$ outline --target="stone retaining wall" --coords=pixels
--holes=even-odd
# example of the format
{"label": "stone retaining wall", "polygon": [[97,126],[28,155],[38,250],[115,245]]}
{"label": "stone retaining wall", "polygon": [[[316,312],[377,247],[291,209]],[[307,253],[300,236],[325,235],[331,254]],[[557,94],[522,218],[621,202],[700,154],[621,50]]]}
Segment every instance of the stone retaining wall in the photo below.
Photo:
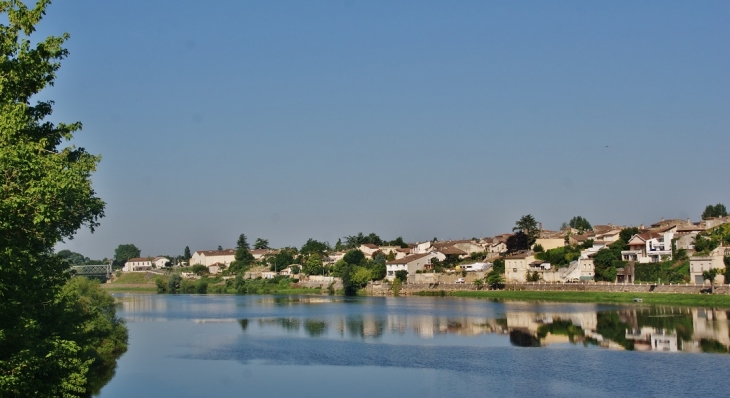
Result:
{"label": "stone retaining wall", "polygon": [[[575,291],[598,292],[663,293],[696,294],[709,292],[709,285],[680,284],[676,285],[634,284],[592,283],[541,283],[511,283],[505,285],[505,290],[530,291]],[[399,294],[405,296],[412,295],[417,292],[432,291],[443,291],[447,292],[471,290],[478,290],[477,286],[468,283],[462,284],[449,283],[415,284],[402,284]],[[391,285],[386,283],[376,284],[370,283],[366,289],[368,294],[374,296],[393,296]],[[714,287],[714,294],[730,294],[730,285],[720,285]]]}

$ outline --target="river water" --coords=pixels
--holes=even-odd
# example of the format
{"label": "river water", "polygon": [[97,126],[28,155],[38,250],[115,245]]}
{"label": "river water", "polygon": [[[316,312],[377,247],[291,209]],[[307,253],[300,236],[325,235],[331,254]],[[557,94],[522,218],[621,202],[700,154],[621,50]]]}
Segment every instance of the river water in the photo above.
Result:
{"label": "river water", "polygon": [[135,295],[116,295],[121,302],[118,315],[126,320],[130,332],[129,351],[119,360],[115,377],[102,389],[100,397],[200,397],[215,396],[294,397],[344,396],[348,397],[543,396],[609,397],[622,396],[730,396],[730,369],[728,311],[699,308],[508,302],[437,297],[355,298],[320,296]]}

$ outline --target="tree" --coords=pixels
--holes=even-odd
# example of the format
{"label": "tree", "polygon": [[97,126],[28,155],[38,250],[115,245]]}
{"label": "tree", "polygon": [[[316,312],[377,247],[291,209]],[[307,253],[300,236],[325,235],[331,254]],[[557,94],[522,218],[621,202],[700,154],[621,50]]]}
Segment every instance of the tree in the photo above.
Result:
{"label": "tree", "polygon": [[94,231],[104,213],[105,205],[92,188],[90,176],[95,171],[100,158],[74,146],[65,146],[81,128],[81,122],[55,124],[47,118],[52,114],[53,101],[35,101],[35,96],[46,87],[53,84],[62,59],[69,54],[63,46],[69,34],[44,38],[29,38],[46,11],[49,1],[40,1],[30,8],[21,1],[0,1],[0,97],[0,223],[0,332],[0,396],[63,396],[83,394],[87,388],[89,369],[93,354],[88,350],[84,327],[77,316],[84,307],[78,308],[78,299],[62,291],[69,278],[66,272],[68,264],[53,253],[54,246],[63,240],[72,238],[83,225]]}
{"label": "tree", "polygon": [[504,287],[504,279],[498,270],[493,268],[490,272],[485,278],[485,282],[489,287],[492,290],[500,289]]}
{"label": "tree", "polygon": [[218,251],[222,251],[223,249],[224,248],[220,245],[218,245],[217,249]]}
{"label": "tree", "polygon": [[353,266],[347,264],[344,268],[341,277],[345,296],[355,296],[357,292],[357,287],[353,283],[351,276]]}
{"label": "tree", "polygon": [[269,249],[269,242],[267,239],[257,238],[256,242],[254,244],[254,249],[258,250],[265,249]]}
{"label": "tree", "polygon": [[598,251],[594,257],[595,279],[597,281],[602,281],[615,282],[617,271],[613,265],[614,261],[620,260],[620,251],[618,259],[615,252],[609,248],[603,248]]}
{"label": "tree", "polygon": [[305,244],[301,247],[300,253],[306,257],[313,254],[316,254],[322,257],[330,250],[329,244],[326,242],[321,242],[311,238],[309,238]]}
{"label": "tree", "polygon": [[322,258],[317,254],[311,254],[307,259],[304,264],[302,268],[302,272],[308,275],[322,275],[324,270],[323,265]]}
{"label": "tree", "polygon": [[715,268],[711,269],[706,271],[703,271],[702,275],[703,279],[711,281],[710,282],[710,293],[714,293],[714,289],[715,279],[718,274],[721,271]]}
{"label": "tree", "polygon": [[138,258],[141,254],[141,250],[133,244],[121,244],[115,249],[115,253],[114,260],[118,265],[122,265],[132,258]]}
{"label": "tree", "polygon": [[355,249],[351,249],[353,250],[348,251],[343,258],[343,260],[349,264],[354,265],[359,265],[363,263],[365,259],[364,253],[362,251]]}
{"label": "tree", "polygon": [[86,257],[79,253],[73,252],[69,250],[61,250],[56,255],[65,260],[72,265],[83,265],[91,260],[87,257]]}
{"label": "tree", "polygon": [[639,234],[639,229],[636,227],[632,227],[628,228],[622,229],[619,235],[620,240],[622,240],[625,244],[629,244],[628,243],[634,235]]}
{"label": "tree", "polygon": [[238,239],[237,242],[236,247],[240,249],[241,248],[245,248],[246,250],[250,250],[249,244],[248,244],[246,235],[244,234],[240,234]]}
{"label": "tree", "polygon": [[524,232],[520,231],[511,236],[507,239],[506,244],[508,252],[512,253],[520,251],[528,250],[530,246],[529,238]]}
{"label": "tree", "polygon": [[192,257],[191,254],[189,246],[186,246],[184,252],[184,259],[187,261]]}
{"label": "tree", "polygon": [[702,218],[703,220],[716,217],[724,217],[728,216],[727,210],[724,204],[719,203],[715,205],[708,205],[702,214]]}
{"label": "tree", "polygon": [[395,279],[399,280],[404,283],[407,282],[408,275],[408,271],[404,270],[398,270],[400,271],[395,271]]}
{"label": "tree", "polygon": [[513,231],[522,232],[527,236],[528,240],[528,247],[532,245],[539,236],[540,231],[539,231],[537,222],[531,214],[528,214],[521,217],[515,224]]}
{"label": "tree", "polygon": [[404,242],[403,238],[400,236],[394,240],[389,242],[388,245],[394,246],[398,246],[402,248],[408,248],[409,246],[408,244]]}
{"label": "tree", "polygon": [[581,216],[575,216],[569,221],[568,225],[572,228],[576,229],[580,232],[578,233],[582,233],[586,231],[592,230],[592,227],[588,220],[584,218]]}

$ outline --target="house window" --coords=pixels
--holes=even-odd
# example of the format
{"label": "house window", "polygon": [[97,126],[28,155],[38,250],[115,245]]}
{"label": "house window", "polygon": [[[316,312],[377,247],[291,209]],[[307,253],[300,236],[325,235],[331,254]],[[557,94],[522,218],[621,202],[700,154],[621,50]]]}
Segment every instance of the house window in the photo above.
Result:
{"label": "house window", "polygon": [[513,272],[517,272],[517,268],[513,268]]}

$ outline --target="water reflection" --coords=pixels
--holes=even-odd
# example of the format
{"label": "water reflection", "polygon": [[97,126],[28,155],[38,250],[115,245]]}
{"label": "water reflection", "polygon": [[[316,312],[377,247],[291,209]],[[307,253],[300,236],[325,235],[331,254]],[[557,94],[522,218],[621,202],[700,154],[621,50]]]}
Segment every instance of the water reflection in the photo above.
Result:
{"label": "water reflection", "polygon": [[508,335],[510,343],[515,346],[526,347],[566,346],[573,347],[595,347],[607,349],[676,352],[674,351],[725,353],[729,352],[730,336],[727,311],[721,310],[666,307],[648,307],[643,308],[602,311],[546,312],[516,311],[507,311],[501,317],[489,318],[466,316],[455,317],[422,315],[390,314],[386,315],[370,314],[333,315],[315,318],[303,317],[246,318],[238,320],[244,333],[271,335],[277,331],[302,337],[355,339],[402,343],[403,339],[414,338],[421,340],[456,336],[468,338],[489,335]]}

